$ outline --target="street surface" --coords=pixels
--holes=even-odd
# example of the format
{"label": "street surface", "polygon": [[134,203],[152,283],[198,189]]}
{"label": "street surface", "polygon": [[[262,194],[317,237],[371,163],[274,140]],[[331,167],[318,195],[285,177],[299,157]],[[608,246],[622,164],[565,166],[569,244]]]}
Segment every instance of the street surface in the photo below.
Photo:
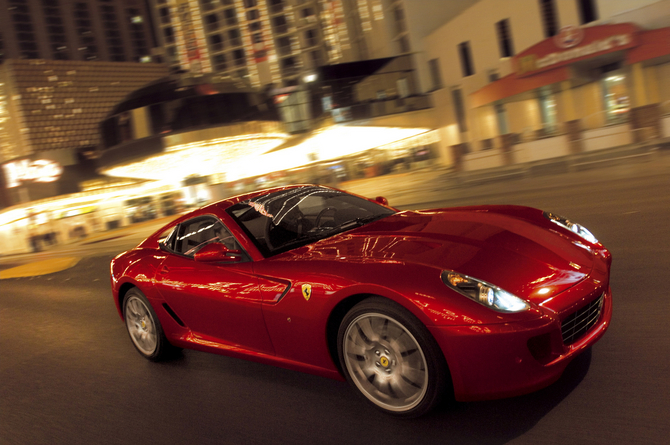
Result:
{"label": "street surface", "polygon": [[60,250],[0,259],[0,268],[61,256],[78,256],[82,258],[73,268],[47,275],[0,280],[0,444],[413,444],[667,444],[670,433],[670,307],[667,277],[670,263],[670,170],[665,160],[581,172],[519,179],[469,187],[450,187],[439,177],[427,183],[408,182],[371,195],[388,193],[390,203],[407,209],[475,204],[520,204],[550,210],[586,225],[612,252],[613,325],[601,341],[570,364],[562,378],[550,387],[527,396],[488,402],[445,404],[425,418],[399,421],[382,414],[361,401],[346,383],[216,355],[187,350],[175,361],[157,364],[144,360],[133,348],[111,298],[108,267],[113,255],[135,244],[153,229],[151,224],[103,236],[91,243],[68,246]]}

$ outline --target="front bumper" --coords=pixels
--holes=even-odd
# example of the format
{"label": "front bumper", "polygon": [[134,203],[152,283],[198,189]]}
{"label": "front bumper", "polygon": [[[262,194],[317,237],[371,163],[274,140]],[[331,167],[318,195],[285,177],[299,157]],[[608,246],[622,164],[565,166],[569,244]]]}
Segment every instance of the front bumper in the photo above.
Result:
{"label": "front bumper", "polygon": [[483,400],[522,395],[545,387],[557,380],[573,358],[599,340],[610,325],[612,314],[612,300],[611,289],[607,288],[604,294],[602,308],[597,322],[580,338],[568,346],[564,345],[561,332],[561,318],[556,314],[547,314],[532,322],[450,327],[432,326],[429,329],[440,346],[448,363],[453,383],[455,399],[461,401]]}

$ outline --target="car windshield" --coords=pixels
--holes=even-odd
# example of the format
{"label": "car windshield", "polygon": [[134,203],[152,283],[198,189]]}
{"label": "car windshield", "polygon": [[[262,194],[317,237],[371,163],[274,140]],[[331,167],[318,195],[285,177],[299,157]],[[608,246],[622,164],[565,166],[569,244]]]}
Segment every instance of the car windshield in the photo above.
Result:
{"label": "car windshield", "polygon": [[270,256],[293,249],[365,224],[395,213],[393,210],[370,201],[336,190],[315,186],[305,186],[270,193],[253,198],[230,207],[227,211],[245,231],[265,256]]}

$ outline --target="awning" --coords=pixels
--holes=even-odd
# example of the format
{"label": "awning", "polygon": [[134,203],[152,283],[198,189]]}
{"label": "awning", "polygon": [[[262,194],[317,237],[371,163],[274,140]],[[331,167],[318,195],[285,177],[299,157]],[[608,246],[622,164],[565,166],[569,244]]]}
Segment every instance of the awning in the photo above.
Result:
{"label": "awning", "polygon": [[632,23],[622,23],[584,27],[564,27],[558,35],[544,40],[516,55],[513,60],[515,72],[487,85],[470,95],[473,107],[479,107],[539,88],[571,79],[570,67],[587,61],[616,56],[629,65],[652,60],[659,61],[670,60],[670,28],[663,28],[645,31],[640,30]]}
{"label": "awning", "polygon": [[545,86],[561,82],[570,79],[570,72],[568,67],[562,67],[550,71],[546,71],[533,76],[521,78],[517,77],[514,73],[489,84],[470,95],[472,106],[476,108],[482,106],[513,96]]}

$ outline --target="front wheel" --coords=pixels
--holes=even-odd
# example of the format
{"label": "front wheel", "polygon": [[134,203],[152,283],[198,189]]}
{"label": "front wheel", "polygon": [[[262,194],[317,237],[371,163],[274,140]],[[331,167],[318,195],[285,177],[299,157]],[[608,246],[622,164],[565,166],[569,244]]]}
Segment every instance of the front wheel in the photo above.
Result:
{"label": "front wheel", "polygon": [[123,313],[129,335],[133,344],[140,354],[150,361],[159,361],[169,357],[177,350],[167,341],[160,323],[148,300],[139,289],[133,288],[126,293],[123,302]]}
{"label": "front wheel", "polygon": [[449,380],[449,373],[441,350],[423,324],[413,315],[396,303],[380,297],[374,297],[365,300],[353,307],[344,318],[340,326],[338,336],[338,354],[347,380],[369,401],[386,413],[401,417],[416,417],[426,413],[438,402]]}

